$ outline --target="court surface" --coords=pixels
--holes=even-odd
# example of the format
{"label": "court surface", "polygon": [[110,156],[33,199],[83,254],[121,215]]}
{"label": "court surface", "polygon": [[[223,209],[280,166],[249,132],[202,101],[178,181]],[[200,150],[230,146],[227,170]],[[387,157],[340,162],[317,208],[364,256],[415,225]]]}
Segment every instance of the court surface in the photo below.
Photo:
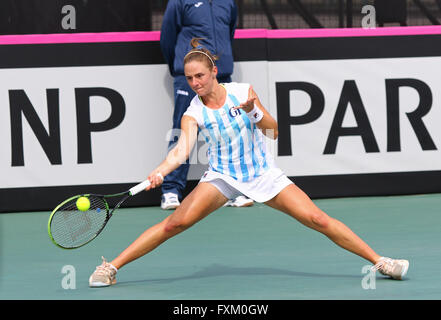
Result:
{"label": "court surface", "polygon": [[368,262],[338,247],[323,235],[305,227],[293,219],[262,204],[257,204],[249,208],[221,208],[188,230],[165,243],[156,250],[124,267],[117,274],[118,285],[99,289],[88,288],[88,277],[101,262],[101,255],[111,260],[124,249],[148,227],[162,220],[169,212],[162,211],[159,207],[127,208],[118,211],[98,238],[82,248],[66,251],[53,245],[47,234],[47,222],[51,212],[35,212],[0,214],[0,299],[63,299],[109,300],[113,299],[184,300],[238,299],[243,300],[360,299],[441,299],[441,232],[441,194],[424,195],[327,199],[313,200],[317,205],[330,215],[345,223],[381,255],[409,259],[410,266],[407,278],[402,281],[391,280],[378,274],[373,278],[364,268]]}

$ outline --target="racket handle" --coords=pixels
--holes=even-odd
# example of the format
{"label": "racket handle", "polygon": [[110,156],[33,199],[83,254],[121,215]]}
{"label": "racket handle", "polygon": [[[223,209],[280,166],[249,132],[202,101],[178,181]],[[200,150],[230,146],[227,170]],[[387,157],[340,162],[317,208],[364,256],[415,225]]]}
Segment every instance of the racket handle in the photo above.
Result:
{"label": "racket handle", "polygon": [[133,187],[129,190],[130,194],[133,196],[137,194],[142,191],[150,185],[150,181],[148,180],[146,180]]}

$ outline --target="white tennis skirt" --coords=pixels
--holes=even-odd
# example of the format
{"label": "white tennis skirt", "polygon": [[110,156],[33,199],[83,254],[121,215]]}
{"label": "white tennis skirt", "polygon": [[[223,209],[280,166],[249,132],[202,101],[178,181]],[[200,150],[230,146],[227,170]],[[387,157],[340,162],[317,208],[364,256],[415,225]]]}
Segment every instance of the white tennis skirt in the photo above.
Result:
{"label": "white tennis skirt", "polygon": [[257,202],[265,202],[271,199],[281,192],[284,188],[293,183],[279,168],[271,168],[262,175],[247,182],[238,181],[227,175],[209,170],[205,172],[199,182],[208,182],[214,185],[223,195],[229,199],[233,199],[240,195],[244,195]]}

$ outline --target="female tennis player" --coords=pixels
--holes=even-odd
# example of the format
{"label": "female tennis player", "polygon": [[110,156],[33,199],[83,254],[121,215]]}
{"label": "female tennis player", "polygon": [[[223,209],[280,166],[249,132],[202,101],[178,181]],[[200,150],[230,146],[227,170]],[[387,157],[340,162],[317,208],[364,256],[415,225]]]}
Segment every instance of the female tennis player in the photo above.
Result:
{"label": "female tennis player", "polygon": [[148,175],[151,184],[146,190],[160,186],[165,176],[186,161],[197,139],[198,129],[208,144],[209,169],[205,172],[199,183],[176,210],[161,222],[149,228],[109,264],[104,258],[102,263],[89,278],[89,286],[94,287],[108,286],[116,283],[116,271],[126,264],[150,252],[167,240],[192,226],[236,196],[243,195],[283,212],[289,215],[306,226],[322,233],[341,247],[373,263],[373,269],[395,279],[401,279],[407,272],[409,264],[408,260],[397,260],[380,256],[343,223],[329,216],[315,205],[311,199],[284,174],[275,164],[271,155],[265,148],[264,135],[274,140],[278,137],[277,123],[262,105],[256,93],[248,83],[231,83],[219,84],[216,78],[217,70],[215,63],[217,58],[193,40],[192,48],[184,58],[185,74],[190,86],[197,94],[182,118],[181,125],[181,135],[176,146],[170,151],[163,162]]}

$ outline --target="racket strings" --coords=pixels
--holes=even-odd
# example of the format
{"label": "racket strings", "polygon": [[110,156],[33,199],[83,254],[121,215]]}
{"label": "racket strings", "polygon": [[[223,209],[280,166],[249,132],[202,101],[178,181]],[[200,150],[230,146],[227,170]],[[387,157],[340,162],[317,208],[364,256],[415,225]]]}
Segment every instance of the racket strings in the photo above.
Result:
{"label": "racket strings", "polygon": [[51,233],[55,242],[61,246],[67,248],[74,248],[82,245],[93,239],[101,231],[107,220],[108,207],[104,199],[89,195],[90,207],[87,211],[79,211],[76,204],[77,197],[62,205],[52,217],[51,226]]}

